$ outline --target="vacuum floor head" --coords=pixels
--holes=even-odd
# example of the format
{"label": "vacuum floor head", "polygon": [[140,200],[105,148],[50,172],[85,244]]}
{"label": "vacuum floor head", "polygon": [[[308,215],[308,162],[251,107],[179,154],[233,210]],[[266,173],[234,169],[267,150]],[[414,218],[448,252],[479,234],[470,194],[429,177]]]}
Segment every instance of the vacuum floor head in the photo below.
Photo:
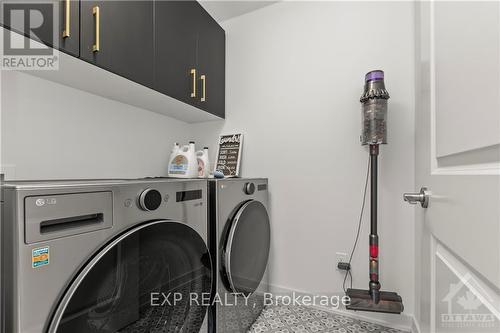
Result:
{"label": "vacuum floor head", "polygon": [[404,309],[401,296],[394,292],[390,292],[380,291],[380,300],[378,303],[374,303],[368,290],[356,289],[347,289],[346,295],[350,297],[350,304],[345,307],[349,310],[360,311],[378,312],[387,313],[400,314]]}

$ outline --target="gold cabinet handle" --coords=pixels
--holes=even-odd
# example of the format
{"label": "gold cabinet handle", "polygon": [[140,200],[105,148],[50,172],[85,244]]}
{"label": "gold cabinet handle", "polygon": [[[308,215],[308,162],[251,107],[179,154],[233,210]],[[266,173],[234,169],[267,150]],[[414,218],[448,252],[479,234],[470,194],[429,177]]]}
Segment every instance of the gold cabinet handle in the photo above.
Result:
{"label": "gold cabinet handle", "polygon": [[196,69],[191,69],[190,74],[191,72],[192,78],[192,88],[191,97],[194,98],[196,97]]}
{"label": "gold cabinet handle", "polygon": [[66,0],[65,3],[65,28],[63,31],[63,35],[62,33],[63,38],[67,38],[70,37],[70,0]]}
{"label": "gold cabinet handle", "polygon": [[205,102],[206,100],[206,75],[201,75],[200,80],[201,78],[202,84],[202,93],[201,102]]}
{"label": "gold cabinet handle", "polygon": [[95,43],[93,46],[93,52],[97,52],[100,51],[100,11],[99,6],[94,6],[93,9],[93,16],[95,16]]}

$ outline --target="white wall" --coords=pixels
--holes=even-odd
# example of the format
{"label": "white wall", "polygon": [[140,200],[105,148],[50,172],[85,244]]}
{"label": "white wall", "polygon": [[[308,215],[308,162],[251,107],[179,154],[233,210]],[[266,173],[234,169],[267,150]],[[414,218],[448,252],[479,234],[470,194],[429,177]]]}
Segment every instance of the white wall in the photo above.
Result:
{"label": "white wall", "polygon": [[[271,198],[272,232],[271,280],[276,287],[313,293],[341,292],[343,275],[335,269],[335,251],[349,252],[353,244],[359,213],[368,158],[368,151],[359,144],[360,120],[360,98],[365,72],[374,69],[383,69],[386,74],[386,85],[391,95],[389,102],[389,144],[381,148],[379,197],[380,207],[381,284],[383,289],[397,291],[403,296],[406,313],[412,315],[414,307],[414,242],[413,237],[414,211],[402,201],[402,192],[414,189],[414,10],[411,2],[371,3],[351,2],[282,2],[224,22],[227,35],[227,95],[226,121],[191,126],[199,141],[214,147],[218,133],[244,132],[243,176],[269,176]],[[368,288],[368,258],[369,208],[367,207],[359,245],[353,264],[354,287]],[[376,316],[397,322],[396,316]]]}
{"label": "white wall", "polygon": [[2,94],[1,115],[2,119],[1,138],[2,164],[6,174],[6,179],[52,179],[85,178],[132,178],[150,176],[165,176],[167,172],[168,155],[173,141],[187,142],[186,124],[171,118],[107,99],[19,72],[2,71]]}

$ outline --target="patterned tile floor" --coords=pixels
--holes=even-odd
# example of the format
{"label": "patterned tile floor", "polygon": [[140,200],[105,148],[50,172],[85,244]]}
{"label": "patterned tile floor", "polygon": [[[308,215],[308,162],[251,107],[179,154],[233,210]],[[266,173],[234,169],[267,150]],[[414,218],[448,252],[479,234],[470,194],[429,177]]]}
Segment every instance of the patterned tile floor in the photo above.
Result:
{"label": "patterned tile floor", "polygon": [[259,333],[263,332],[270,333],[310,333],[314,332],[325,333],[407,333],[400,330],[386,327],[366,321],[356,319],[346,316],[320,310],[303,306],[272,306],[264,309],[249,331],[249,333]]}

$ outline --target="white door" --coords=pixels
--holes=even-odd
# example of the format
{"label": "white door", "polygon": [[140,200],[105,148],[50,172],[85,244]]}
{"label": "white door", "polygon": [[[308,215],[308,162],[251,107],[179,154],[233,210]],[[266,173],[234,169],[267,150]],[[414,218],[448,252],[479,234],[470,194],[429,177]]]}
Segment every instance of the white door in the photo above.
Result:
{"label": "white door", "polygon": [[422,332],[500,332],[500,204],[500,5],[498,1],[482,2],[426,2],[417,3],[416,32],[416,185],[428,187],[432,194],[428,208],[416,207],[416,225],[417,263],[416,267],[417,295],[416,318]]}

